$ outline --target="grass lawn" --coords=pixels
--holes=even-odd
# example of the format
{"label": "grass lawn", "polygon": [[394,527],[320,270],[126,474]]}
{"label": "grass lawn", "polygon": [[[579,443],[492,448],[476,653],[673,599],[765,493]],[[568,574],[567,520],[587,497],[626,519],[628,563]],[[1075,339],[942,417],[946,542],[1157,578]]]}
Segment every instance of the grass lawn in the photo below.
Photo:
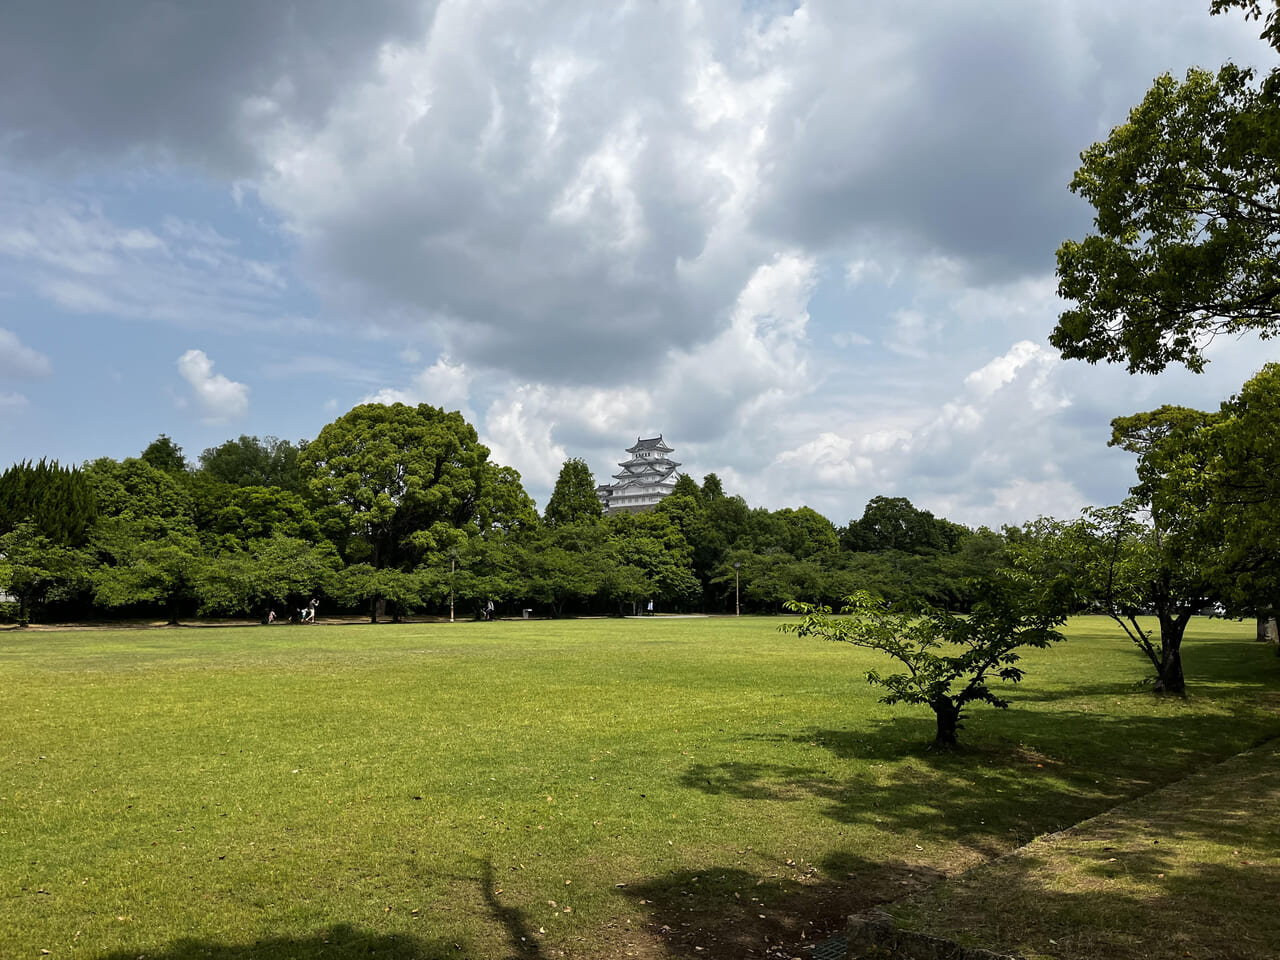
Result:
{"label": "grass lawn", "polygon": [[1252,638],[1252,624],[1196,621],[1183,648],[1191,698],[1164,702],[1134,684],[1150,671],[1136,650],[1101,618],[1072,621],[1069,642],[1032,655],[1010,711],[974,710],[956,756],[930,754],[931,714],[880,705],[861,673],[882,661],[873,652],[778,634],[778,619],[619,620],[0,633],[0,956],[167,960],[332,957],[741,957],[827,935],[846,913],[902,895],[1280,734],[1280,659]]}
{"label": "grass lawn", "polygon": [[1169,957],[1221,958],[1225,960],[1272,960],[1280,954],[1280,912],[1276,911],[1280,866],[1280,744],[1273,742],[1105,813],[1063,833],[1045,836],[1006,858],[939,885],[894,909],[905,928],[1015,951],[1031,960],[1096,960],[1152,960]]}

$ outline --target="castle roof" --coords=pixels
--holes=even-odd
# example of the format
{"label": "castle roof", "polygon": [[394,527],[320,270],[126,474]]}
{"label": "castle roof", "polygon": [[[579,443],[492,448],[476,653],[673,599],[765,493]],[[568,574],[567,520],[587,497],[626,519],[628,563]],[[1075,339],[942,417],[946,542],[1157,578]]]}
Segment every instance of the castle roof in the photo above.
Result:
{"label": "castle roof", "polygon": [[634,454],[642,451],[659,451],[663,453],[670,453],[675,449],[666,445],[661,434],[655,438],[644,439],[638,437],[635,446],[628,448],[626,452]]}

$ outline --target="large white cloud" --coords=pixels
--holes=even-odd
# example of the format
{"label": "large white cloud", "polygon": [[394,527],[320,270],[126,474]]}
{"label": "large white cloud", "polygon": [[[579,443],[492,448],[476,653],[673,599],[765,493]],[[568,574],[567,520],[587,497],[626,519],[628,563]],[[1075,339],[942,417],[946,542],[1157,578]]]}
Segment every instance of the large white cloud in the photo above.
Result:
{"label": "large white cloud", "polygon": [[185,352],[177,361],[178,372],[190,386],[197,409],[206,422],[219,423],[244,417],[248,413],[250,388],[244,384],[233,381],[223,375],[213,373],[213,363],[202,350],[192,349]]}

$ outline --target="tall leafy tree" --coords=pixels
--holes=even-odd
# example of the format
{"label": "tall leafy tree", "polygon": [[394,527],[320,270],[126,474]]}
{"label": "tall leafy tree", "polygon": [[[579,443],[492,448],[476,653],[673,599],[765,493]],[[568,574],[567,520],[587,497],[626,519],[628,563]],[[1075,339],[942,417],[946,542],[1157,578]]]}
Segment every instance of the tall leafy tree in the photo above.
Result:
{"label": "tall leafy tree", "polygon": [[[1174,362],[1199,371],[1205,363],[1203,347],[1213,336],[1251,330],[1270,338],[1280,330],[1280,81],[1274,71],[1260,84],[1252,71],[1228,63],[1215,73],[1194,68],[1180,81],[1167,74],[1157,79],[1145,98],[1106,139],[1085,151],[1070,188],[1095,207],[1095,232],[1081,241],[1066,241],[1058,250],[1059,295],[1076,304],[1062,313],[1050,340],[1066,357],[1124,362],[1131,372],[1157,372]],[[1235,6],[1259,16],[1258,3],[1214,0],[1214,13]],[[1268,12],[1264,36],[1276,45],[1276,13]]]}
{"label": "tall leafy tree", "polygon": [[348,550],[349,559],[368,562],[376,568],[410,565],[417,556],[493,527],[513,525],[532,517],[531,503],[520,487],[516,472],[489,462],[489,449],[479,443],[475,429],[457,412],[447,412],[423,403],[415,407],[398,404],[363,404],[322,429],[301,454],[301,469],[311,496],[328,518],[359,542]]}
{"label": "tall leafy tree", "polygon": [[153,603],[162,606],[171,622],[176,623],[183,612],[199,605],[196,584],[206,555],[192,517],[192,502],[183,477],[162,470],[140,458],[118,462],[103,458],[88,465],[85,471],[97,501],[98,518],[93,527],[90,544],[98,560],[92,576],[95,600],[106,607]]}
{"label": "tall leafy tree", "polygon": [[536,514],[515,470],[492,463],[474,428],[459,414],[423,404],[414,407],[400,404],[363,404],[322,429],[300,455],[301,470],[323,531],[343,550],[347,563],[366,563],[376,570],[393,569],[410,572],[424,557],[457,548],[471,538],[497,531],[510,532],[536,524]]}
{"label": "tall leafy tree", "polygon": [[564,462],[547,505],[544,516],[547,523],[553,525],[561,525],[596,519],[602,515],[602,506],[595,492],[596,483],[589,467],[581,458],[572,458]]}
{"label": "tall leafy tree", "polygon": [[77,468],[60,466],[57,462],[42,460],[37,463],[25,462],[13,465],[0,475],[0,533],[6,533],[25,523],[33,524],[36,532],[53,543],[74,547],[82,545],[97,514],[97,503],[85,474]]}
{"label": "tall leafy tree", "polygon": [[66,591],[77,587],[88,577],[87,558],[85,552],[45,536],[38,523],[22,520],[0,536],[0,592],[16,597],[18,625],[28,626],[35,609],[54,591]]}
{"label": "tall leafy tree", "polygon": [[218,446],[205,449],[199,456],[200,470],[221,482],[235,486],[277,487],[292,492],[298,492],[303,488],[299,468],[299,448],[290,442],[272,436],[262,437],[242,435]]}
{"label": "tall leafy tree", "polygon": [[846,527],[841,538],[842,545],[846,550],[875,552],[889,550],[898,550],[915,553],[925,553],[954,550],[969,531],[959,525],[934,516],[931,512],[916,508],[907,498],[877,496],[868,502],[861,517]]}
{"label": "tall leafy tree", "polygon": [[140,455],[141,459],[155,468],[163,472],[178,476],[186,473],[188,465],[181,447],[165,434],[161,434],[158,438],[146,447]]}
{"label": "tall leafy tree", "polygon": [[1280,606],[1280,443],[1275,426],[1280,420],[1280,365],[1269,364],[1245,384],[1240,392],[1211,413],[1169,406],[1116,421],[1125,431],[1139,457],[1139,485],[1135,488],[1162,516],[1179,518],[1169,526],[1169,537],[1183,552],[1196,554],[1217,596],[1234,614],[1258,616],[1260,630]]}
{"label": "tall leafy tree", "polygon": [[[1063,585],[1071,590],[1077,605],[1107,614],[1151,663],[1155,673],[1154,692],[1185,696],[1186,686],[1181,651],[1185,631],[1191,617],[1212,600],[1212,587],[1204,565],[1196,554],[1186,552],[1171,533],[1153,520],[1150,509],[1134,498],[1122,505],[1088,509],[1080,520],[1070,523],[1040,521],[1016,545],[1017,565],[1042,583]],[[1153,613],[1158,627],[1152,631],[1142,619]]]}

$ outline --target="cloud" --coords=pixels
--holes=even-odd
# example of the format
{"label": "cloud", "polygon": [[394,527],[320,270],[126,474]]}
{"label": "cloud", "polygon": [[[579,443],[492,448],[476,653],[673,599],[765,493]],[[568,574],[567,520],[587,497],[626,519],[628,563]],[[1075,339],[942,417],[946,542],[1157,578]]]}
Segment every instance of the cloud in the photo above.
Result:
{"label": "cloud", "polygon": [[213,363],[202,350],[192,349],[185,352],[177,361],[178,372],[190,385],[196,405],[205,423],[220,423],[246,416],[248,409],[250,388],[244,384],[232,381],[223,375],[213,373]]}
{"label": "cloud", "polygon": [[57,187],[26,177],[7,175],[0,168],[0,279],[10,289],[27,289],[68,312],[167,322],[186,327],[257,334],[267,331],[313,331],[316,324],[295,314],[288,269],[283,263],[243,253],[239,239],[223,234],[206,223],[168,215],[152,227],[108,212],[101,196]]}
{"label": "cloud", "polygon": [[16,334],[0,327],[0,377],[23,378],[49,376],[52,372],[52,366],[48,358],[37,351],[23,345]]}
{"label": "cloud", "polygon": [[[520,468],[533,491],[546,490],[568,454],[608,471],[637,433],[664,432],[691,473],[714,471],[757,504],[810,504],[842,520],[877,493],[900,494],[961,520],[995,519],[1000,511],[1115,497],[1131,466],[1103,446],[1109,417],[1165,401],[1207,404],[1239,384],[1248,351],[1219,346],[1208,377],[1133,381],[1116,372],[1061,363],[1042,343],[1056,315],[1053,248],[1088,228],[1088,209],[1066,189],[1080,150],[1121,121],[1158,72],[1270,53],[1239,17],[1207,18],[1202,0],[959,1],[953,4],[742,3],[432,2],[388,0],[364,6],[318,0],[301,17],[287,4],[120,1],[107,13],[65,0],[19,0],[0,43],[0,297],[42,300],[50,323],[66,311],[90,315],[127,340],[130,319],[253,338],[262,356],[292,356],[290,394],[272,418],[324,407],[340,377],[375,399],[431,402],[472,412],[497,458]],[[243,411],[248,389],[213,375],[205,358],[192,383],[205,416]]]}
{"label": "cloud", "polygon": [[365,398],[365,402],[388,404],[401,403],[412,405],[426,403],[449,411],[458,410],[470,421],[474,421],[475,417],[470,408],[470,390],[473,374],[465,364],[455,363],[446,355],[441,355],[433,364],[418,373],[408,388],[385,388]]}
{"label": "cloud", "polygon": [[28,406],[28,400],[24,395],[14,392],[9,393],[0,393],[0,412],[8,414],[13,414],[23,409]]}
{"label": "cloud", "polygon": [[5,29],[0,32],[0,128],[7,132],[0,146],[20,161],[37,167],[53,162],[75,167],[110,158],[170,158],[228,173],[253,171],[257,165],[256,141],[264,129],[281,122],[302,125],[318,122],[340,91],[364,74],[388,38],[416,33],[431,19],[431,3],[385,0],[356,7],[342,0],[314,0],[301,11],[287,4],[226,0],[213,6],[145,0],[116,0],[108,6],[71,0],[14,0],[6,6]]}

